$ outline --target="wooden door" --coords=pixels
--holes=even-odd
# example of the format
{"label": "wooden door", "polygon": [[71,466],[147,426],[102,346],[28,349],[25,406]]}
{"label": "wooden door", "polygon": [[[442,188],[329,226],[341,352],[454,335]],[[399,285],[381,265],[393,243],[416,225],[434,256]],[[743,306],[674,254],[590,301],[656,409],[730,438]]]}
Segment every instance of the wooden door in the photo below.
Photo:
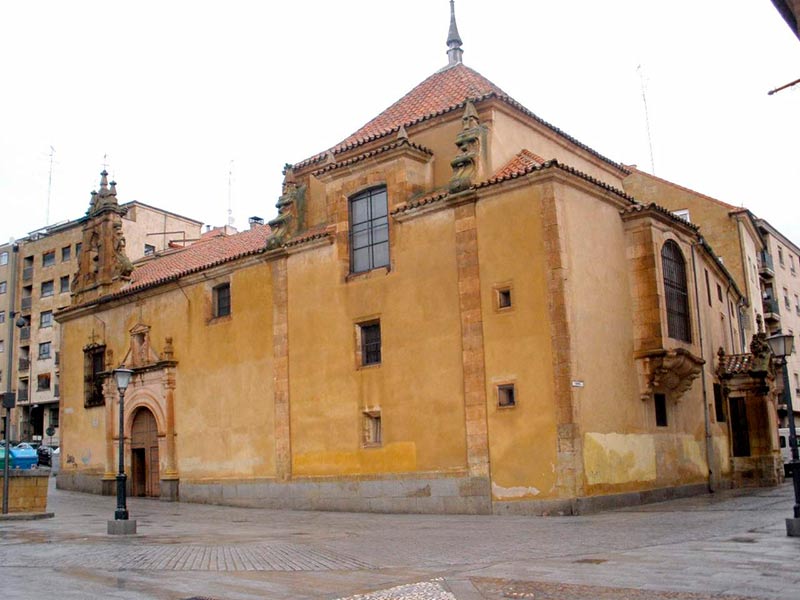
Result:
{"label": "wooden door", "polygon": [[134,478],[132,489],[132,495],[156,497],[160,496],[159,473],[158,434],[156,419],[147,408],[140,408],[135,414],[132,427],[131,442],[133,472]]}

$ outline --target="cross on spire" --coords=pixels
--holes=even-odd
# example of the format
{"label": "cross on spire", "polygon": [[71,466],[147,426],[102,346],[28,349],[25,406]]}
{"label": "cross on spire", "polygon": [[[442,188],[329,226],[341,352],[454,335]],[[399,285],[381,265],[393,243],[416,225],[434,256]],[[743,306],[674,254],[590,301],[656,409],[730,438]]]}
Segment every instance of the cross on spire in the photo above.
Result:
{"label": "cross on spire", "polygon": [[450,20],[450,24],[447,41],[448,51],[447,49],[448,61],[448,66],[451,66],[462,63],[462,59],[463,51],[461,47],[462,43],[457,27],[454,6],[454,0],[450,0],[450,8],[451,15]]}

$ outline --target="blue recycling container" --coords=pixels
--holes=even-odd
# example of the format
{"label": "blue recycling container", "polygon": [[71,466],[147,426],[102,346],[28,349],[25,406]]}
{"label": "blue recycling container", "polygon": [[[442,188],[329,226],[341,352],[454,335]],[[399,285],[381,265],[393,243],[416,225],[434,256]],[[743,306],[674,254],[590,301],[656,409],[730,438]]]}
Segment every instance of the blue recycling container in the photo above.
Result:
{"label": "blue recycling container", "polygon": [[10,449],[10,458],[11,456],[10,468],[23,470],[27,469],[31,469],[38,464],[38,458],[36,450],[26,444],[22,444]]}

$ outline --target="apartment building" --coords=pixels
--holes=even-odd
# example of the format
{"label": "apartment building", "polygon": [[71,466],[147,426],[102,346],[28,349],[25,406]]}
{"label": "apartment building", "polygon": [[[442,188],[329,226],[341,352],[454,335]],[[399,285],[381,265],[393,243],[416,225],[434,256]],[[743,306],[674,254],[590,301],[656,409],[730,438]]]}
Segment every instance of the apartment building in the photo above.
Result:
{"label": "apartment building", "polygon": [[[53,317],[57,311],[69,305],[72,282],[82,250],[83,231],[87,217],[48,226],[32,232],[16,242],[17,274],[16,309],[11,311],[10,294],[0,294],[0,315],[6,320],[14,311],[24,319],[24,327],[5,327],[0,334],[0,349],[12,343],[8,332],[12,331],[16,342],[11,373],[2,375],[11,376],[17,393],[17,405],[12,417],[9,439],[37,441],[55,445],[59,444],[60,367],[60,330]],[[202,222],[136,201],[123,204],[122,232],[127,254],[133,261],[156,254],[175,244],[184,245],[200,237]],[[9,264],[0,267],[0,290],[12,285],[13,246],[9,244],[0,251]],[[101,189],[116,195],[115,184],[108,185],[107,174],[102,172]]]}
{"label": "apartment building", "polygon": [[[800,259],[800,248],[782,234],[777,229],[764,219],[759,219],[758,224],[767,248],[761,257],[759,268],[762,284],[762,294],[765,323],[769,334],[786,333],[795,336],[795,353],[788,357],[784,373],[788,389],[785,393],[790,394],[796,422],[800,422],[800,344],[797,336],[800,332]],[[781,419],[782,426],[786,426],[787,406],[785,398],[779,406],[778,414]]]}

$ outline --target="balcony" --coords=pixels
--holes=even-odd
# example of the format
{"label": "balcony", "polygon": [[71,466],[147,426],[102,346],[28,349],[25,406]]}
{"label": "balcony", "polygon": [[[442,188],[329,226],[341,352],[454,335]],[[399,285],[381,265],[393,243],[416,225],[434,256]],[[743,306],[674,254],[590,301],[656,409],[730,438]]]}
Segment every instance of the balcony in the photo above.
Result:
{"label": "balcony", "polygon": [[23,273],[22,277],[23,281],[28,281],[32,280],[33,276],[33,268],[34,267],[30,266],[28,267],[24,267],[23,269]]}
{"label": "balcony", "polygon": [[17,401],[21,403],[25,403],[28,402],[29,398],[28,389],[19,389],[17,392]]}
{"label": "balcony", "polygon": [[23,340],[29,340],[30,338],[30,326],[25,326],[20,329],[20,339]]}
{"label": "balcony", "polygon": [[780,305],[778,301],[774,299],[763,299],[763,306],[764,316],[765,320],[770,321],[780,322]]}
{"label": "balcony", "polygon": [[32,297],[28,296],[29,297],[25,297],[21,298],[21,310],[24,311],[30,311],[32,306]]}
{"label": "balcony", "polygon": [[23,371],[28,371],[30,368],[30,362],[28,358],[19,358],[18,370],[22,372]]}
{"label": "balcony", "polygon": [[772,259],[771,255],[767,252],[761,250],[758,257],[759,268],[759,272],[762,276],[767,277],[774,277],[775,273]]}

